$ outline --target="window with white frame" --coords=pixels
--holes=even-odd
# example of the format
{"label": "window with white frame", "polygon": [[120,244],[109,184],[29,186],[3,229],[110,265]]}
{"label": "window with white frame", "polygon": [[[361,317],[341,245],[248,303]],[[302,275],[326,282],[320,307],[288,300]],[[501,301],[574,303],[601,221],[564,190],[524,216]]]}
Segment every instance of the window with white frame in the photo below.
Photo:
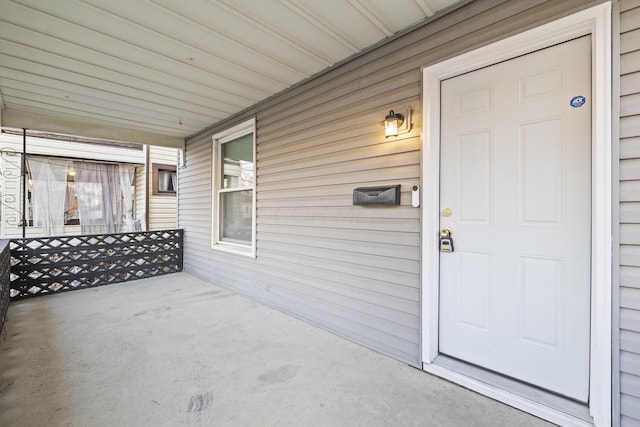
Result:
{"label": "window with white frame", "polygon": [[213,136],[213,243],[213,248],[254,256],[255,250],[255,120],[253,119]]}

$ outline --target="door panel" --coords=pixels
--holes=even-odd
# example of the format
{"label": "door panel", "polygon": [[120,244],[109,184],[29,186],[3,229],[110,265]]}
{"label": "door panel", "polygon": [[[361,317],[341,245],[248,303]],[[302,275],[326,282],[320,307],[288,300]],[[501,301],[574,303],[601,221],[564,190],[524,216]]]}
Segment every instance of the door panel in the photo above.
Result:
{"label": "door panel", "polygon": [[[440,226],[453,229],[454,253],[440,253],[440,314],[439,348],[442,353],[581,401],[588,401],[589,378],[591,211],[591,56],[591,40],[587,36],[453,78],[442,82],[440,210],[451,209],[451,215],[441,215]],[[585,97],[586,103],[570,102],[581,96]]]}
{"label": "door panel", "polygon": [[539,225],[552,224],[561,225],[562,219],[562,194],[564,177],[563,170],[563,120],[555,118],[532,123],[522,124],[519,129],[518,155],[519,159],[519,182],[521,186],[519,193],[521,197],[520,203],[521,225]]}
{"label": "door panel", "polygon": [[491,132],[485,131],[461,136],[458,139],[458,162],[457,169],[459,173],[458,184],[458,191],[460,211],[460,221],[468,223],[488,223],[490,219],[491,197]]}
{"label": "door panel", "polygon": [[457,313],[458,322],[472,328],[476,328],[485,332],[489,330],[490,326],[489,322],[491,309],[490,305],[491,287],[491,273],[490,269],[491,261],[491,254],[487,253],[467,252],[462,252],[457,256],[459,264],[458,270],[460,277],[455,281],[458,286],[456,298],[458,302]]}

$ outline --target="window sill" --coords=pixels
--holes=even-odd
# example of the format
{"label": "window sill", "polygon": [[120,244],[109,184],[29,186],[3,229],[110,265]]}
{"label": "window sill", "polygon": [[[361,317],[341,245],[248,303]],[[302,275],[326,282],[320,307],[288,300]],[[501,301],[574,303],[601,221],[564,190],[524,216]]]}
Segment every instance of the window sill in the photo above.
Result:
{"label": "window sill", "polygon": [[218,251],[234,254],[241,255],[247,257],[255,258],[256,256],[255,251],[255,247],[252,247],[223,242],[212,245],[212,249]]}

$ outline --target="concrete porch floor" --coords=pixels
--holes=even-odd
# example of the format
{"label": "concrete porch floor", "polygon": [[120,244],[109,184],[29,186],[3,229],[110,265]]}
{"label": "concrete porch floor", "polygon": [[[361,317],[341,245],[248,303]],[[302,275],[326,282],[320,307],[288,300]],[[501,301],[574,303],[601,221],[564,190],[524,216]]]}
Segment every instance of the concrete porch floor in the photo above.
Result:
{"label": "concrete porch floor", "polygon": [[94,427],[107,426],[519,426],[549,425],[534,417],[369,350],[309,324],[185,274],[176,274],[12,303],[0,346],[0,427],[71,426]]}

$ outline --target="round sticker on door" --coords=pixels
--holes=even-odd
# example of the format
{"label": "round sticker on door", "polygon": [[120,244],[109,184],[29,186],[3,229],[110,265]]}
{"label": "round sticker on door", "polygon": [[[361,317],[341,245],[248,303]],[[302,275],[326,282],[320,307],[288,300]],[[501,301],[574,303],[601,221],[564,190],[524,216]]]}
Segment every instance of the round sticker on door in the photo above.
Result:
{"label": "round sticker on door", "polygon": [[575,96],[571,99],[570,104],[573,108],[578,108],[582,106],[586,103],[586,97],[582,96]]}

